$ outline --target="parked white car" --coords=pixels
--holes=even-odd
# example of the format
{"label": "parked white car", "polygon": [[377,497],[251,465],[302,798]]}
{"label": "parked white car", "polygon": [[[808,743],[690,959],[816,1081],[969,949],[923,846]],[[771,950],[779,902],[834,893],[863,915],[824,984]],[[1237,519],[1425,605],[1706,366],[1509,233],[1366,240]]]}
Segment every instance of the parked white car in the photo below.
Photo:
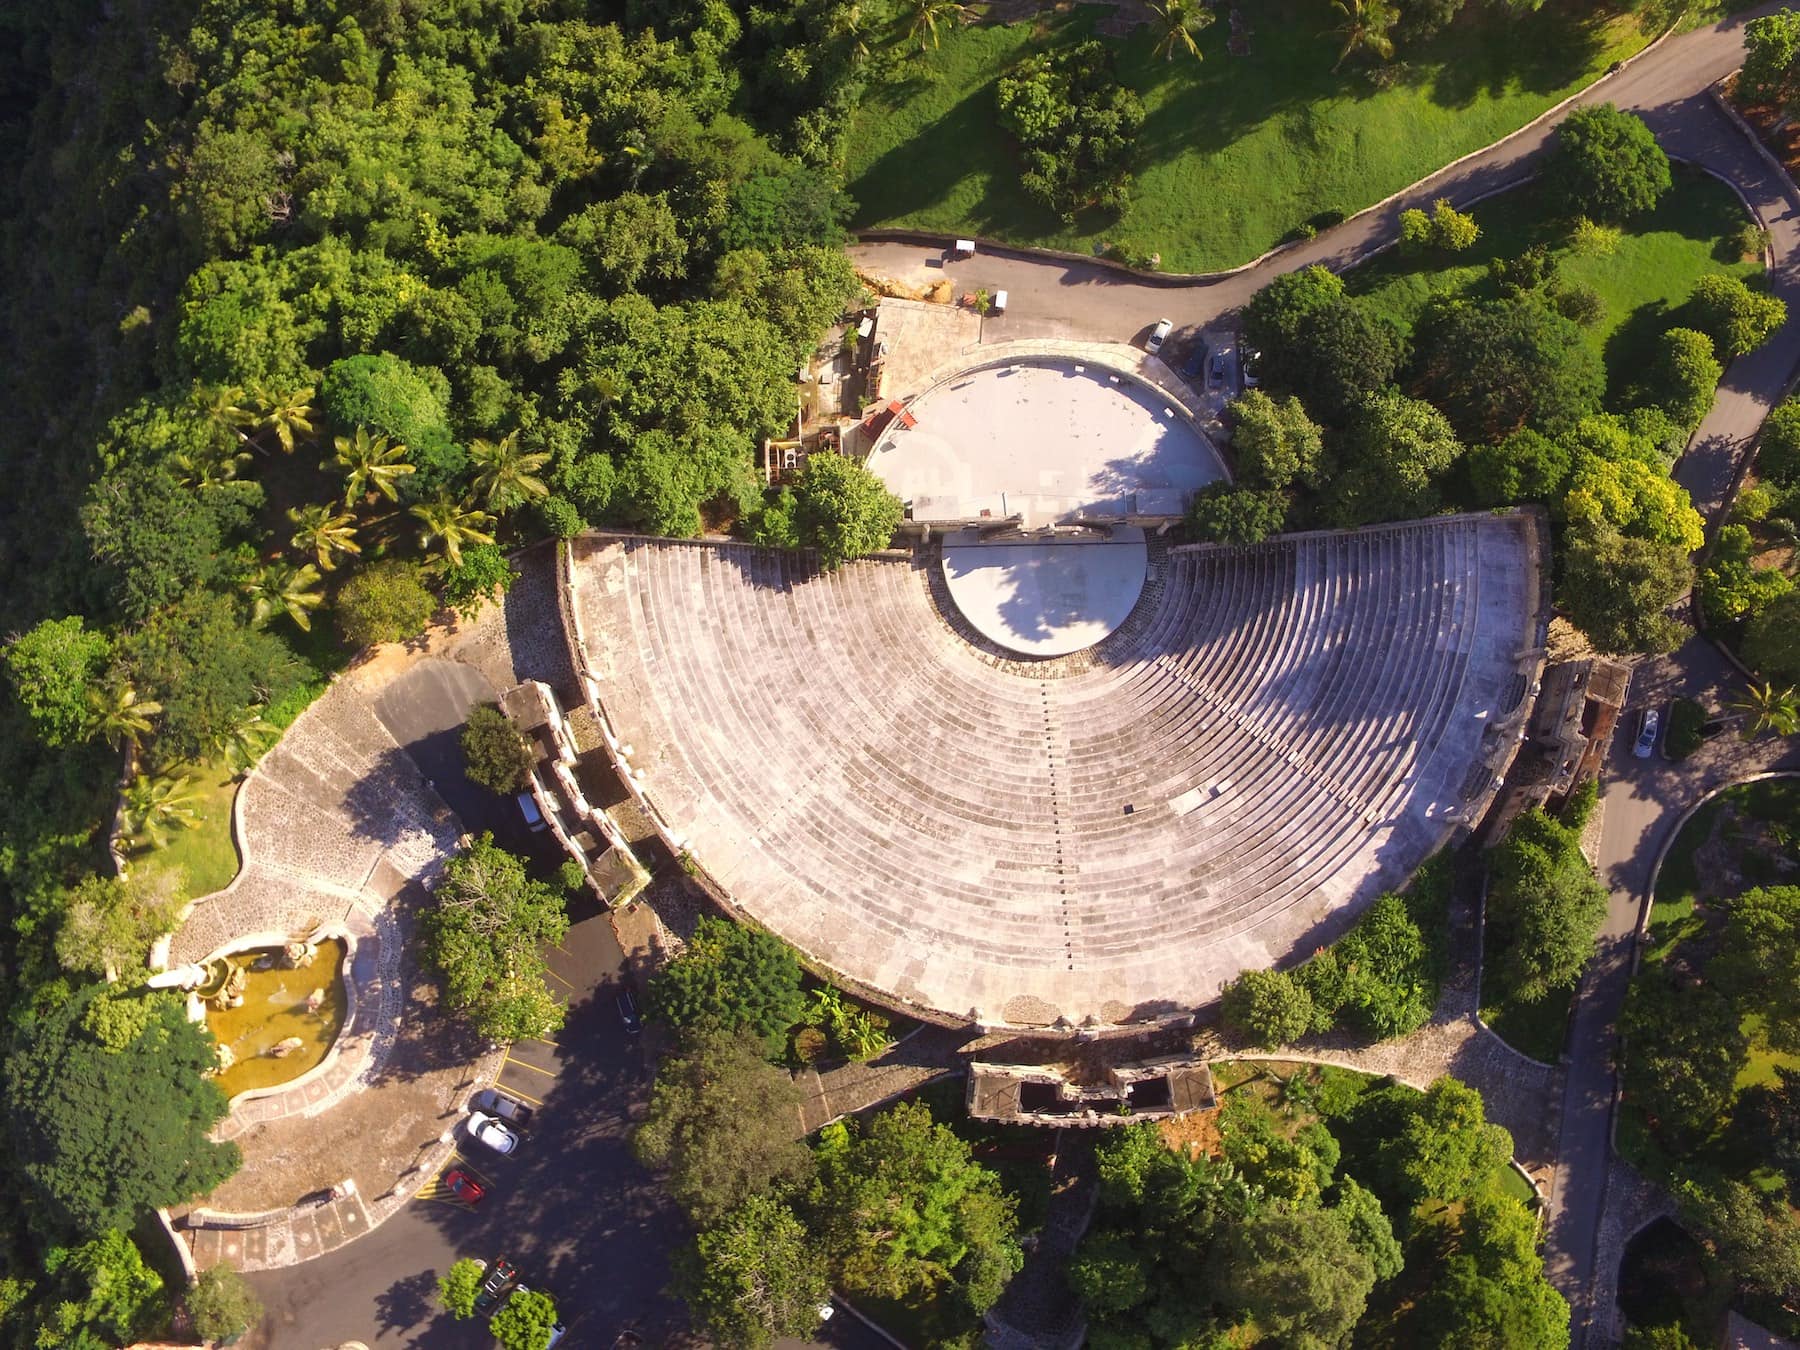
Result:
{"label": "parked white car", "polygon": [[519,1146],[519,1136],[497,1117],[478,1111],[471,1113],[468,1120],[468,1129],[471,1137],[491,1150],[504,1155],[512,1154]]}

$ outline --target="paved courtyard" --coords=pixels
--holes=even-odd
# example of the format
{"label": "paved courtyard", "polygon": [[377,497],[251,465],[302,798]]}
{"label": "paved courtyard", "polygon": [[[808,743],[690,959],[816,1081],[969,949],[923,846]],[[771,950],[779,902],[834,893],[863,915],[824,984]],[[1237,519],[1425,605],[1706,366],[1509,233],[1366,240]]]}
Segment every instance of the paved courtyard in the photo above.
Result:
{"label": "paved courtyard", "polygon": [[1531,516],[1464,516],[1345,533],[1293,536],[1252,549],[1161,548],[1133,615],[1097,648],[1049,661],[1020,661],[968,637],[930,557],[865,561],[819,576],[801,556],[739,546],[586,537],[574,542],[572,598],[591,689],[634,778],[671,835],[744,910],[844,977],[924,1007],[996,1025],[1140,1021],[1206,1003],[1240,970],[1297,959],[1335,936],[1378,891],[1396,884],[1483,808],[1517,745],[1517,724],[1539,661],[1540,527]]}
{"label": "paved courtyard", "polygon": [[867,465],[910,507],[913,520],[940,520],[1019,515],[1028,530],[1086,515],[1179,515],[1193,491],[1228,476],[1215,450],[1187,419],[1181,406],[1128,373],[1077,359],[1021,355],[966,370],[925,391],[907,405],[908,420],[892,421],[871,452]]}

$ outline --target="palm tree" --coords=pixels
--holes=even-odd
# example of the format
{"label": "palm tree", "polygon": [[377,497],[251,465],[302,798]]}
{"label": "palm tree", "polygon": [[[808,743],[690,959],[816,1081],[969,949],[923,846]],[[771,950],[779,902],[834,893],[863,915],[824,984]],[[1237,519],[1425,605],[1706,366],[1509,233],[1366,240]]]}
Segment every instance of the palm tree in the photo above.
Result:
{"label": "palm tree", "polygon": [[345,473],[345,505],[349,506],[373,493],[378,493],[391,501],[398,501],[397,479],[415,472],[415,467],[406,462],[407,446],[397,442],[390,444],[386,436],[370,436],[366,427],[358,425],[353,437],[335,437],[335,462]]}
{"label": "palm tree", "polygon": [[469,444],[469,458],[475,469],[473,489],[475,495],[490,511],[503,512],[529,499],[547,496],[550,489],[535,473],[549,463],[551,456],[547,453],[528,453],[519,451],[516,430],[497,442],[475,439]]}
{"label": "palm tree", "polygon": [[251,439],[243,428],[256,424],[256,414],[240,404],[244,392],[236,387],[227,385],[211,386],[196,383],[190,391],[189,400],[190,406],[217,425],[235,435],[243,442]]}
{"label": "palm tree", "polygon": [[1398,12],[1389,0],[1332,0],[1333,5],[1346,19],[1337,31],[1344,39],[1344,46],[1333,69],[1334,74],[1354,51],[1372,52],[1383,60],[1391,59],[1395,48],[1389,32],[1399,20]]}
{"label": "palm tree", "polygon": [[323,604],[325,595],[318,587],[320,571],[310,563],[296,567],[284,561],[266,563],[240,587],[253,598],[253,622],[258,628],[277,615],[285,613],[303,630],[310,631],[310,611]]}
{"label": "palm tree", "polygon": [[89,727],[92,733],[100,735],[115,749],[126,743],[134,745],[152,729],[150,719],[163,711],[162,706],[153,700],[140,699],[136,690],[127,682],[116,680],[90,688],[87,693]]}
{"label": "palm tree", "polygon": [[193,808],[194,795],[189,777],[148,779],[139,773],[124,794],[123,824],[125,833],[135,841],[146,842],[154,849],[168,845],[171,827],[197,829],[203,821]]}
{"label": "palm tree", "polygon": [[832,16],[831,25],[834,35],[847,38],[850,44],[852,61],[859,64],[871,55],[870,32],[870,21],[863,11],[860,0],[852,0],[847,4],[841,5]]}
{"label": "palm tree", "polygon": [[256,704],[240,711],[231,723],[213,742],[213,748],[235,774],[242,775],[255,765],[273,738],[279,734],[278,729],[263,717],[264,705]]}
{"label": "palm tree", "polygon": [[203,488],[214,486],[236,479],[242,467],[250,462],[252,457],[248,451],[232,448],[230,442],[213,445],[199,451],[179,453],[171,457],[171,461],[181,472],[180,482],[184,486]]}
{"label": "palm tree", "polygon": [[1731,708],[1745,718],[1743,737],[1748,740],[1765,731],[1772,731],[1781,736],[1791,735],[1800,729],[1800,696],[1793,687],[1776,689],[1768,681],[1759,686],[1749,686],[1741,699],[1731,704]]}
{"label": "palm tree", "polygon": [[956,0],[909,0],[904,9],[909,17],[908,37],[917,41],[921,52],[928,46],[935,49],[939,46],[939,24],[962,20],[966,12],[964,6]]}
{"label": "palm tree", "polygon": [[1166,0],[1165,4],[1149,3],[1148,7],[1157,18],[1161,30],[1154,51],[1166,60],[1171,60],[1178,49],[1184,50],[1198,61],[1201,57],[1195,36],[1213,22],[1215,15],[1197,0]]}
{"label": "palm tree", "polygon": [[461,547],[465,543],[493,543],[493,536],[483,528],[492,522],[492,515],[457,502],[441,491],[433,501],[416,504],[410,508],[410,513],[421,522],[419,536],[421,547],[429,548],[435,541],[441,542],[445,555],[452,566],[461,565]]}
{"label": "palm tree", "polygon": [[300,440],[311,440],[315,430],[312,420],[314,410],[310,403],[316,391],[310,386],[284,396],[271,394],[259,385],[254,394],[262,409],[255,420],[259,431],[272,431],[284,452],[292,453]]}
{"label": "palm tree", "polygon": [[299,550],[313,552],[321,568],[327,571],[335,570],[335,554],[360,555],[362,547],[355,540],[355,518],[352,514],[337,512],[332,505],[320,504],[288,509],[286,515],[296,529],[290,540],[291,546]]}

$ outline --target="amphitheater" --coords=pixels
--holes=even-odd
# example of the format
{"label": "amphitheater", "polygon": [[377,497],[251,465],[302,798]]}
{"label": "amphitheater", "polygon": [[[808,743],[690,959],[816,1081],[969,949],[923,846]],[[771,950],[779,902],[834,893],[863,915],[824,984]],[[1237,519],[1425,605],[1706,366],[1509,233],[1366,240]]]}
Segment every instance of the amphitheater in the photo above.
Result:
{"label": "amphitheater", "polygon": [[1536,515],[1452,516],[1357,531],[1290,535],[1250,548],[1148,544],[1144,583],[1124,620],[1104,640],[1070,655],[1030,660],[993,645],[956,611],[936,543],[820,573],[805,554],[624,536],[579,537],[564,553],[566,617],[586,688],[616,760],[673,848],[690,858],[735,906],[847,981],[908,1005],[990,1025],[1119,1024],[1187,1013],[1243,969],[1297,960],[1340,933],[1371,898],[1396,884],[1484,810],[1516,749],[1542,659],[1544,537]]}

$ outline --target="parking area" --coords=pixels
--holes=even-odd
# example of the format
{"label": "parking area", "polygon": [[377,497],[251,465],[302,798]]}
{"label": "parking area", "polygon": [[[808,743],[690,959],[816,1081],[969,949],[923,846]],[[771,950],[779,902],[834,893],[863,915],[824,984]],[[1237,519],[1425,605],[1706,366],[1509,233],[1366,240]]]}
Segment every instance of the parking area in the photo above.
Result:
{"label": "parking area", "polygon": [[[628,1151],[629,1124],[641,1113],[650,1080],[638,1037],[627,1030],[618,1011],[624,962],[607,916],[595,906],[578,910],[564,943],[546,953],[553,987],[567,999],[567,1021],[555,1038],[511,1045],[501,1065],[497,1086],[532,1110],[512,1154],[500,1154],[470,1137],[465,1113],[443,1123],[455,1132],[455,1156],[422,1183],[411,1201],[383,1226],[356,1243],[304,1264],[251,1277],[269,1310],[257,1344],[276,1350],[309,1350],[357,1339],[373,1347],[472,1347],[491,1343],[484,1324],[451,1320],[436,1304],[436,1280],[456,1258],[507,1259],[518,1267],[521,1281],[555,1295],[572,1345],[608,1347],[625,1330],[664,1345],[683,1323],[680,1308],[665,1296],[668,1256],[683,1234],[681,1217]],[[483,1192],[474,1200],[454,1188],[458,1170]],[[478,1096],[472,1084],[463,1105]]]}

